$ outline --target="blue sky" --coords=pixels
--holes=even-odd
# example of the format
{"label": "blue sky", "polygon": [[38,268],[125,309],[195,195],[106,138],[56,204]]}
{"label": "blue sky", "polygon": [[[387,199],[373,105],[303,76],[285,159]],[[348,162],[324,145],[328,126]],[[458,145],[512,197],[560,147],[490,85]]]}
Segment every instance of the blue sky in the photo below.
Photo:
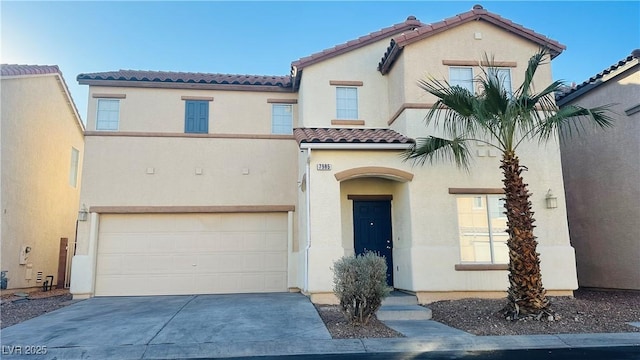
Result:
{"label": "blue sky", "polygon": [[414,15],[424,23],[431,23],[469,10],[479,2],[484,8],[560,42],[568,47],[553,63],[554,78],[580,83],[630,54],[633,49],[640,48],[640,0],[619,2],[571,1],[562,2],[548,1],[479,1],[475,2],[459,1],[438,2],[434,1],[366,1],[346,2],[340,1],[228,2],[220,1],[178,2],[124,1],[24,2],[4,1],[0,2],[1,22],[1,47],[0,58],[2,63],[52,65],[60,66],[82,118],[86,120],[87,86],[77,85],[77,74],[125,69],[203,72],[266,75],[285,75],[289,73],[291,62],[300,58],[405,20],[407,16]]}

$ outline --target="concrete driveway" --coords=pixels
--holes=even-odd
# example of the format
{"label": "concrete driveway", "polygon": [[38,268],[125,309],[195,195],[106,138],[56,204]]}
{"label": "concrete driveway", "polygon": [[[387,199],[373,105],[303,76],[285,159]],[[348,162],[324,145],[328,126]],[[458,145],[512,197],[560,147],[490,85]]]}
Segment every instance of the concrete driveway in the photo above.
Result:
{"label": "concrete driveway", "polygon": [[[287,343],[292,341],[329,340],[331,336],[308,298],[298,293],[274,293],[270,294],[247,294],[134,297],[101,297],[88,299],[61,309],[2,330],[3,355],[8,355],[9,346],[46,346],[49,355],[55,353],[58,358],[84,358],[88,350],[93,351],[93,357],[126,358],[150,357],[148,351],[151,345],[171,344],[171,349],[178,347],[197,348],[207,344],[239,344],[246,341],[259,342]],[[154,349],[166,354],[161,345]]]}

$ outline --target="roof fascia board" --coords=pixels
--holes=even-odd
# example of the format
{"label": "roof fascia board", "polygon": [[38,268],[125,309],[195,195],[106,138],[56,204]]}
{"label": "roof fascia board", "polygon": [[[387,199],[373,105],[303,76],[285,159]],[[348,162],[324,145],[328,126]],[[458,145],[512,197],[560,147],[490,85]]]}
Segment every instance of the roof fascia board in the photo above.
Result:
{"label": "roof fascia board", "polygon": [[209,84],[199,83],[177,82],[160,82],[138,81],[116,80],[107,80],[81,79],[77,81],[82,85],[98,86],[117,87],[153,88],[186,89],[222,90],[229,91],[245,91],[268,92],[279,92],[290,93],[295,92],[293,88],[285,88],[276,86],[262,85],[248,85],[226,84]]}
{"label": "roof fascia board", "polygon": [[332,149],[341,150],[405,150],[411,147],[414,144],[406,143],[300,143],[300,149],[334,150]]}
{"label": "roof fascia board", "polygon": [[632,68],[640,65],[640,61],[636,58],[635,61],[631,61],[618,68],[605,76],[596,80],[595,81],[583,86],[577,90],[567,95],[556,101],[557,106],[563,106],[570,102],[575,100],[583,95],[613,79],[616,78]]}

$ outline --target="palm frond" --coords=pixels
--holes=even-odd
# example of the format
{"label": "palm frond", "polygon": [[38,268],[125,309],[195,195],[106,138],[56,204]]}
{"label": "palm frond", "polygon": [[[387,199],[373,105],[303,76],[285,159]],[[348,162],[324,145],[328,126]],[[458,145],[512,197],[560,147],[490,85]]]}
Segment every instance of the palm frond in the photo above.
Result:
{"label": "palm frond", "polygon": [[574,105],[566,106],[557,110],[553,115],[548,117],[540,125],[537,135],[541,142],[546,142],[554,134],[558,131],[561,138],[567,138],[574,135],[578,135],[584,131],[586,126],[589,126],[596,129],[604,129],[614,126],[615,119],[609,115],[612,114],[611,107],[616,104],[608,104],[590,109]]}
{"label": "palm frond", "polygon": [[525,77],[523,82],[516,92],[524,96],[528,96],[532,89],[532,85],[535,74],[540,65],[544,63],[545,58],[547,54],[547,49],[542,48],[529,59],[527,68],[525,72]]}
{"label": "palm frond", "polygon": [[413,160],[414,164],[424,165],[427,160],[432,164],[439,161],[451,161],[455,162],[457,166],[468,170],[470,163],[471,154],[466,144],[466,139],[459,137],[454,138],[450,140],[432,136],[424,138],[418,138],[413,146],[403,153],[404,161]]}

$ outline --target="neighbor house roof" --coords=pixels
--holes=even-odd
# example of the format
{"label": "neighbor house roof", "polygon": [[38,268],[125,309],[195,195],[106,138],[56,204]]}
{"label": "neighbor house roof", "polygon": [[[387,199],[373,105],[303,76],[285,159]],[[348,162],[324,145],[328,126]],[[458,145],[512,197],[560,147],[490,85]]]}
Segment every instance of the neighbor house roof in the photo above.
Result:
{"label": "neighbor house roof", "polygon": [[70,109],[81,131],[84,131],[84,125],[78,111],[62,73],[57,65],[40,65],[2,64],[0,67],[1,78],[15,78],[35,76],[45,76],[50,75],[55,76],[65,96]]}
{"label": "neighbor house roof", "polygon": [[473,9],[467,12],[451,17],[439,22],[422,26],[410,32],[405,33],[393,38],[387,51],[378,65],[378,69],[382,74],[386,74],[390,69],[399,54],[405,46],[472,21],[485,21],[501,28],[514,34],[525,38],[538,44],[542,47],[548,48],[552,59],[559,55],[566,47],[558,42],[493,13],[487,11],[480,5],[474,5]]}
{"label": "neighbor house roof", "polygon": [[568,102],[577,98],[606,82],[619,74],[640,63],[640,49],[634,49],[630,55],[614,64],[580,84],[568,90],[556,95],[556,101],[559,107]]}
{"label": "neighbor house roof", "polygon": [[165,87],[194,88],[221,88],[234,90],[254,90],[277,91],[291,91],[291,76],[238,75],[234,74],[202,73],[157,71],[125,70],[117,71],[78,74],[77,80],[81,84],[115,86]]}
{"label": "neighbor house roof", "polygon": [[377,143],[382,144],[409,144],[414,143],[414,140],[390,129],[364,129],[342,128],[296,128],[294,131],[294,136],[298,144],[307,143],[342,143],[365,144]]}

